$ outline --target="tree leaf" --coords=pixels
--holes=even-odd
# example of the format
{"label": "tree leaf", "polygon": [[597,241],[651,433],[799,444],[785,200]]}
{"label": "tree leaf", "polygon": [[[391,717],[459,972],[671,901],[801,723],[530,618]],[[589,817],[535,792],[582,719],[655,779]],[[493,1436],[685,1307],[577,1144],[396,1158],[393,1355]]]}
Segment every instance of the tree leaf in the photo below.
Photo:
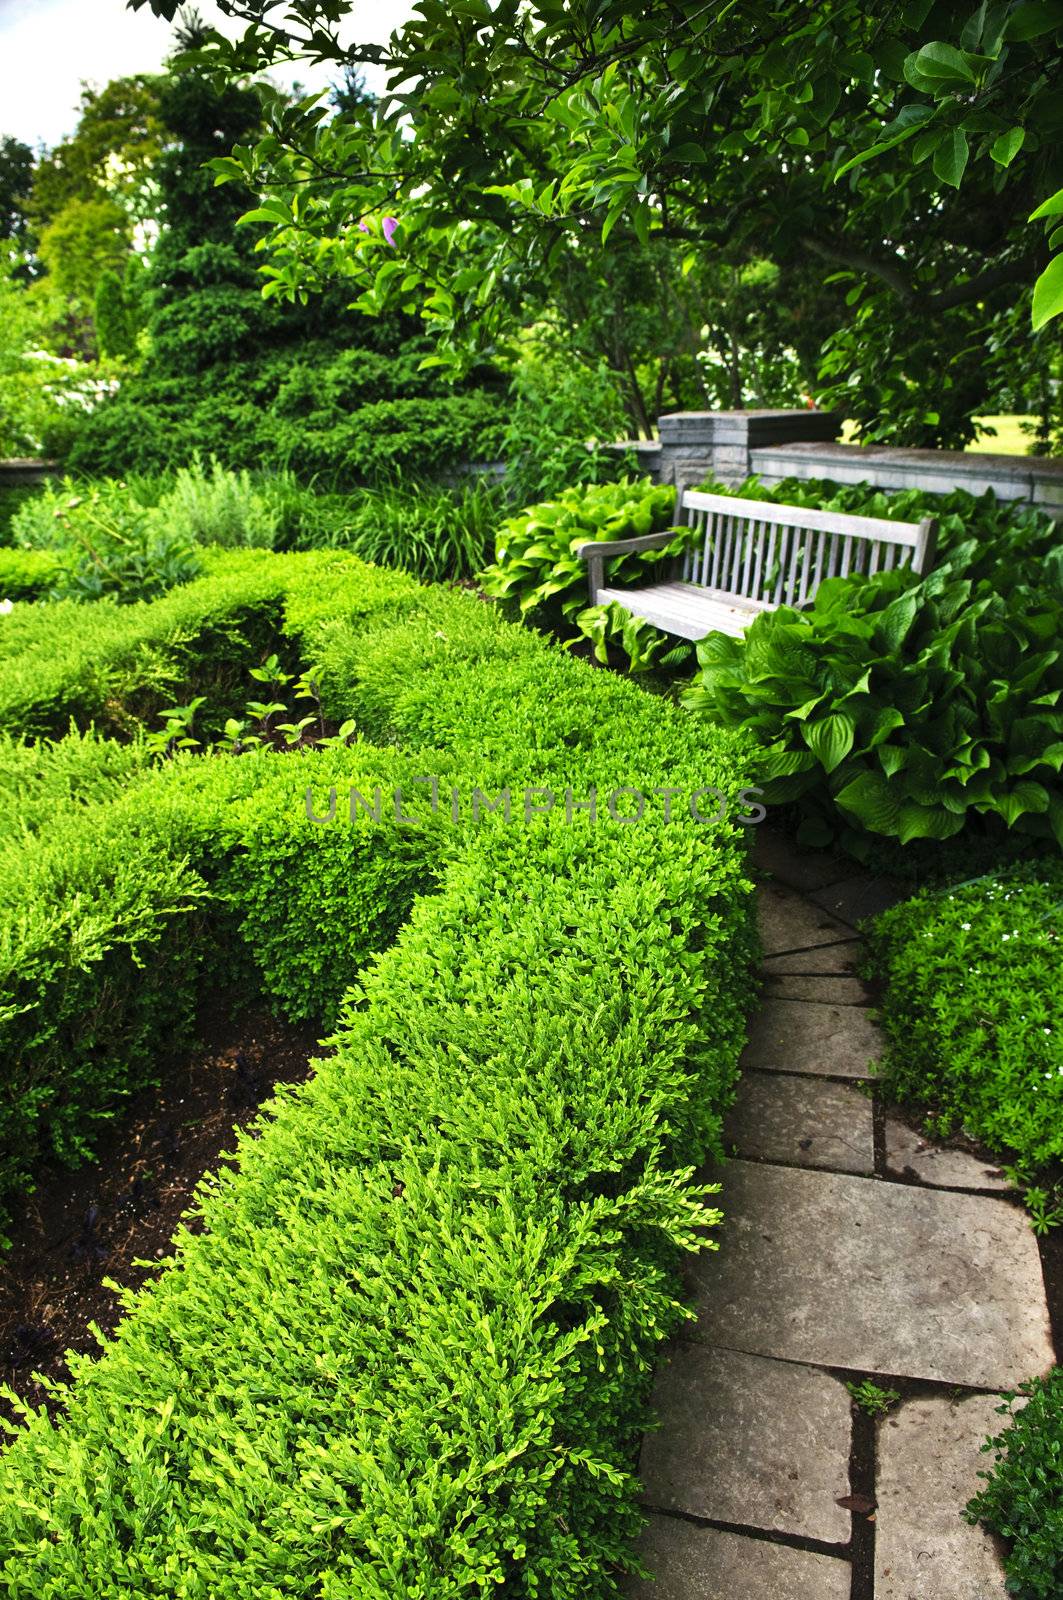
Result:
{"label": "tree leaf", "polygon": [[971,85],[977,83],[977,76],[968,54],[943,41],[932,41],[906,58],[904,70],[906,79],[913,87],[922,88],[928,86],[965,83]]}
{"label": "tree leaf", "polygon": [[1059,255],[1052,260],[1035,282],[1032,305],[1032,327],[1035,332],[1063,311],[1063,255]]}
{"label": "tree leaf", "polygon": [[961,128],[955,128],[943,136],[935,151],[933,161],[933,170],[942,182],[959,189],[969,156],[969,147],[966,135]]}
{"label": "tree leaf", "polygon": [[1025,138],[1025,129],[1016,126],[998,137],[994,142],[990,149],[991,158],[998,164],[1005,168],[1009,166],[1024,144]]}
{"label": "tree leaf", "polygon": [[1057,191],[1032,212],[1028,220],[1032,221],[1056,215],[1063,214],[1063,187]]}

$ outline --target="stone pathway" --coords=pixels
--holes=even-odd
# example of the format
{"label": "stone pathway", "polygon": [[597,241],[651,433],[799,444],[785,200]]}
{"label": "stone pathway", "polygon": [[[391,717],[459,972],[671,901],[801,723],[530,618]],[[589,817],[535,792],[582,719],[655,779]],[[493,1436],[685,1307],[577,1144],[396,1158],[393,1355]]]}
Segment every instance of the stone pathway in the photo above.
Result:
{"label": "stone pathway", "polygon": [[[982,1440],[1000,1428],[1000,1393],[1052,1365],[1054,1353],[1037,1241],[999,1171],[966,1152],[936,1148],[878,1105],[869,1082],[882,1043],[859,977],[857,923],[900,896],[894,886],[824,856],[802,857],[766,828],[757,837],[765,987],[744,1060],[745,1076],[727,1131],[737,1157],[724,1168],[720,1250],[700,1257],[694,1272],[697,1320],[661,1365],[654,1394],[661,1426],[645,1438],[640,1469],[650,1518],[641,1557],[657,1579],[630,1584],[631,1600],[1005,1600],[1003,1569],[994,1543],[960,1516],[979,1483]],[[853,1409],[845,1382],[866,1379],[901,1390],[904,1399],[876,1423]]]}

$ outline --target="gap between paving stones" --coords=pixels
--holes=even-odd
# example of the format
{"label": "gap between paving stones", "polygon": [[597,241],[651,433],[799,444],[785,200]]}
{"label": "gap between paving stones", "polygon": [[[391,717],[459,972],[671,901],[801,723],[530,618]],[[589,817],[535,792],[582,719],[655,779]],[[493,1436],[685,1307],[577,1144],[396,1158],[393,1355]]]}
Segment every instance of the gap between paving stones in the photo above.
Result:
{"label": "gap between paving stones", "polygon": [[[757,840],[758,870],[774,873],[758,890],[766,985],[744,1060],[745,1074],[727,1134],[738,1156],[724,1168],[720,1250],[699,1258],[691,1273],[698,1321],[671,1349],[656,1378],[660,1428],[645,1437],[641,1467],[650,1520],[642,1555],[659,1576],[628,1591],[645,1600],[1006,1600],[1000,1553],[991,1538],[962,1520],[962,1508],[978,1487],[982,1440],[1000,1427],[1001,1392],[1053,1364],[1054,1351],[1038,1248],[1019,1201],[1007,1193],[1000,1171],[972,1152],[935,1146],[880,1102],[869,1065],[882,1043],[868,1010],[872,996],[857,977],[859,922],[902,896],[897,884],[855,875],[851,864],[801,856],[768,829]],[[900,1392],[900,1404],[877,1423],[850,1405],[845,1383],[865,1381]]]}

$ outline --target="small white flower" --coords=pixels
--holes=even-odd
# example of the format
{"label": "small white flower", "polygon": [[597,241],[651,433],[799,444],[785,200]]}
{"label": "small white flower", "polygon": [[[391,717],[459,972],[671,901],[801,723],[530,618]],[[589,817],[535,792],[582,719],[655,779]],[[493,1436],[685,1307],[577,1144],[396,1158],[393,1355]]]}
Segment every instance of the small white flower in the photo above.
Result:
{"label": "small white flower", "polygon": [[963,931],[970,931],[972,926],[971,922],[965,922],[961,924]]}
{"label": "small white flower", "polygon": [[0,614],[10,614],[14,608],[14,603],[10,598],[5,598],[0,601]]}

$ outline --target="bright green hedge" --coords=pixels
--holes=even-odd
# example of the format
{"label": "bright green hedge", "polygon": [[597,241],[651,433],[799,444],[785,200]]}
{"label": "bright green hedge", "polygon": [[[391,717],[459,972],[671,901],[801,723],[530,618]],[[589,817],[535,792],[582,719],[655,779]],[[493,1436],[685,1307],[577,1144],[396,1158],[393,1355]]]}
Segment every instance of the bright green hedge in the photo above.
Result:
{"label": "bright green hedge", "polygon": [[[654,1351],[679,1320],[677,1260],[708,1216],[690,1168],[718,1144],[743,1038],[754,943],[741,827],[696,825],[683,805],[665,822],[660,801],[637,826],[576,814],[454,823],[443,806],[422,838],[441,841],[442,888],[417,900],[397,943],[363,969],[327,1058],[307,1085],[281,1092],[241,1146],[240,1161],[203,1186],[204,1230],[180,1235],[173,1261],[155,1285],[127,1298],[129,1313],[97,1362],[78,1359],[62,1418],[30,1417],[0,1464],[0,1577],[12,1597],[292,1597],[603,1596],[616,1593],[639,1522],[633,1471]],[[513,627],[468,595],[393,589],[331,620],[321,584],[290,594],[284,623],[319,664],[332,711],[399,745],[392,770],[439,777],[443,798],[478,781],[613,786],[740,789],[747,773],[743,746]],[[189,758],[154,782],[153,824],[192,842],[209,830],[190,773],[238,769],[241,790],[221,834],[250,847],[236,874],[277,871],[244,925],[278,994],[306,994],[295,961],[343,909],[340,874],[327,877],[327,910],[293,881],[310,848],[285,843],[253,778],[282,769],[281,790],[312,773],[314,792],[383,770],[386,755],[359,748],[291,758]],[[356,848],[361,834],[339,821],[320,827],[322,859]],[[288,948],[254,920],[272,906],[290,921]],[[331,979],[353,978],[358,951],[332,961]]]}
{"label": "bright green hedge", "polygon": [[55,737],[64,734],[72,719],[82,729],[93,723],[102,731],[128,737],[160,708],[203,693],[221,714],[235,698],[241,706],[247,697],[248,669],[288,637],[295,656],[303,648],[302,623],[282,624],[284,603],[313,630],[321,617],[344,618],[392,602],[413,591],[412,581],[397,573],[379,572],[340,551],[288,556],[255,551],[205,553],[206,574],[154,601],[121,606],[106,602],[85,605],[69,602],[18,608],[0,619],[0,729],[17,736]]}
{"label": "bright green hedge", "polygon": [[[333,1019],[346,986],[370,953],[392,941],[416,894],[430,888],[446,841],[439,818],[409,829],[363,820],[356,829],[314,827],[305,814],[306,763],[252,756],[181,761],[162,772],[135,774],[118,798],[71,807],[55,786],[59,804],[39,817],[36,835],[12,834],[0,849],[0,1048],[5,1066],[0,1092],[0,1200],[26,1184],[41,1152],[74,1162],[91,1151],[99,1122],[113,1117],[123,1098],[157,1076],[160,1059],[191,1039],[207,954],[211,985],[241,982],[293,1019]],[[354,781],[369,794],[377,783],[391,788],[411,775],[410,759],[360,746],[355,761],[347,751],[330,751],[313,761],[318,777]]]}
{"label": "bright green hedge", "polygon": [[47,590],[55,578],[58,563],[50,551],[0,548],[0,600],[22,601],[39,599]]}
{"label": "bright green hedge", "polygon": [[147,759],[142,743],[123,744],[101,737],[91,730],[83,734],[74,729],[62,740],[33,742],[0,733],[0,838],[35,832],[73,805],[89,803],[117,795],[132,776],[144,769]]}

